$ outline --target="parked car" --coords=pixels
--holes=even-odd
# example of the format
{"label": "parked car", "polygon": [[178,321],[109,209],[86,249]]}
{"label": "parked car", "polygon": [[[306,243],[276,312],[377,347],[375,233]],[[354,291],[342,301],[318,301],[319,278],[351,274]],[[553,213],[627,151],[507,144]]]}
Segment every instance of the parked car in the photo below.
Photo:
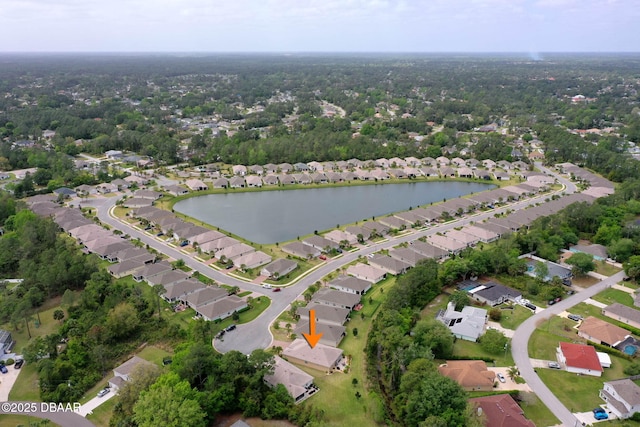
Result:
{"label": "parked car", "polygon": [[567,291],[568,296],[569,295],[571,295],[575,294],[575,290],[571,290]]}
{"label": "parked car", "polygon": [[324,255],[320,255],[319,258],[321,260],[325,260],[328,258]]}
{"label": "parked car", "polygon": [[557,302],[554,300],[549,300],[548,303],[549,306],[553,305]]}
{"label": "parked car", "polygon": [[264,284],[261,286],[265,289],[271,289],[272,287],[272,286],[268,284]]}
{"label": "parked car", "polygon": [[281,292],[282,289],[278,287],[277,288],[273,288],[273,292]]}
{"label": "parked car", "polygon": [[216,338],[220,339],[221,338],[225,335],[225,330],[221,330],[216,336]]}
{"label": "parked car", "polygon": [[230,325],[226,328],[225,329],[226,332],[232,331],[236,329],[236,325],[235,324],[231,324],[233,325]]}
{"label": "parked car", "polygon": [[24,359],[17,359],[14,365],[15,370],[16,369],[20,369],[24,363]]}
{"label": "parked car", "polygon": [[109,393],[110,391],[110,389],[108,388],[104,388],[97,393],[97,397],[103,397]]}
{"label": "parked car", "polygon": [[598,407],[600,408],[597,408],[593,409],[594,417],[597,420],[603,420],[608,419],[608,415],[606,411],[602,408]]}
{"label": "parked car", "polygon": [[561,367],[559,363],[555,362],[549,362],[548,365],[549,368],[556,369],[561,369]]}
{"label": "parked car", "polygon": [[571,320],[575,321],[579,321],[583,319],[582,316],[574,314],[569,314],[567,317]]}
{"label": "parked car", "polygon": [[8,370],[4,364],[0,365],[0,372],[2,372],[4,374],[8,373]]}
{"label": "parked car", "polygon": [[536,306],[530,303],[526,303],[525,306],[526,307],[535,312],[537,308]]}
{"label": "parked car", "polygon": [[502,383],[505,383],[506,381],[506,379],[502,373],[497,373],[498,380]]}
{"label": "parked car", "polygon": [[188,245],[189,243],[188,241],[184,240],[185,241],[181,241],[179,245],[180,247],[184,247]]}
{"label": "parked car", "polygon": [[155,235],[159,237],[164,236],[164,233],[163,232],[160,232]]}
{"label": "parked car", "polygon": [[172,363],[172,358],[168,356],[166,357],[164,357],[162,361],[163,365],[164,366],[168,365]]}

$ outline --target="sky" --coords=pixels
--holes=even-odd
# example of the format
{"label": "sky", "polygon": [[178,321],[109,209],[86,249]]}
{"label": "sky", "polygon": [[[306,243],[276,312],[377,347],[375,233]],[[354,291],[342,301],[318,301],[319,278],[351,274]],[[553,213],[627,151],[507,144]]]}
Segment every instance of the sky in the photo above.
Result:
{"label": "sky", "polygon": [[529,52],[532,56],[544,52],[636,52],[640,50],[640,0],[0,0],[0,51],[7,52]]}

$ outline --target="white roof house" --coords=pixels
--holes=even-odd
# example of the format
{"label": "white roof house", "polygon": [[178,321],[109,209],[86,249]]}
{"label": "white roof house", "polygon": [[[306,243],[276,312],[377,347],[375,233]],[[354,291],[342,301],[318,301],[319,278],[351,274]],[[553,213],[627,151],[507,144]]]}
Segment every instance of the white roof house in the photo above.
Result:
{"label": "white roof house", "polygon": [[376,283],[382,280],[386,277],[386,272],[378,268],[366,264],[360,263],[347,267],[347,275],[351,275],[357,278],[371,282]]}
{"label": "white roof house", "polygon": [[484,329],[487,322],[487,310],[470,306],[466,306],[460,311],[455,311],[455,306],[453,302],[449,302],[446,310],[439,312],[436,318],[447,326],[454,335],[458,338],[475,342],[484,333]]}

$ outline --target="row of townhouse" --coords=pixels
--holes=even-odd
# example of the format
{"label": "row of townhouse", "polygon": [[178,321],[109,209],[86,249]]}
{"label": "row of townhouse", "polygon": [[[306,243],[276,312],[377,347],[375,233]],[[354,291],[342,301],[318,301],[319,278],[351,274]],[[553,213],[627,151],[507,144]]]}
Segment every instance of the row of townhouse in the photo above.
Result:
{"label": "row of townhouse", "polygon": [[50,217],[67,233],[83,246],[87,253],[93,253],[112,263],[107,269],[112,276],[119,278],[131,275],[137,282],[145,282],[150,286],[164,286],[163,298],[169,302],[181,302],[194,309],[199,316],[211,321],[225,318],[247,307],[247,302],[231,294],[222,288],[211,286],[206,286],[183,271],[174,269],[167,261],[156,262],[156,257],[145,249],[135,246],[129,241],[115,235],[82,215],[81,210],[62,207],[51,201],[39,199],[30,200],[30,209],[39,215]]}

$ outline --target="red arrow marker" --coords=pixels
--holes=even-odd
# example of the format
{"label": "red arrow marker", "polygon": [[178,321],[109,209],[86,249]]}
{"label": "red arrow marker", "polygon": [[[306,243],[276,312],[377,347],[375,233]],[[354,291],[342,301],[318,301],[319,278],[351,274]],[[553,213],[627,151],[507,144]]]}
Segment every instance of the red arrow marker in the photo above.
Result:
{"label": "red arrow marker", "polygon": [[323,335],[324,334],[320,333],[316,334],[316,327],[315,310],[309,310],[309,324],[310,332],[309,334],[303,333],[304,337],[312,349],[313,349]]}

